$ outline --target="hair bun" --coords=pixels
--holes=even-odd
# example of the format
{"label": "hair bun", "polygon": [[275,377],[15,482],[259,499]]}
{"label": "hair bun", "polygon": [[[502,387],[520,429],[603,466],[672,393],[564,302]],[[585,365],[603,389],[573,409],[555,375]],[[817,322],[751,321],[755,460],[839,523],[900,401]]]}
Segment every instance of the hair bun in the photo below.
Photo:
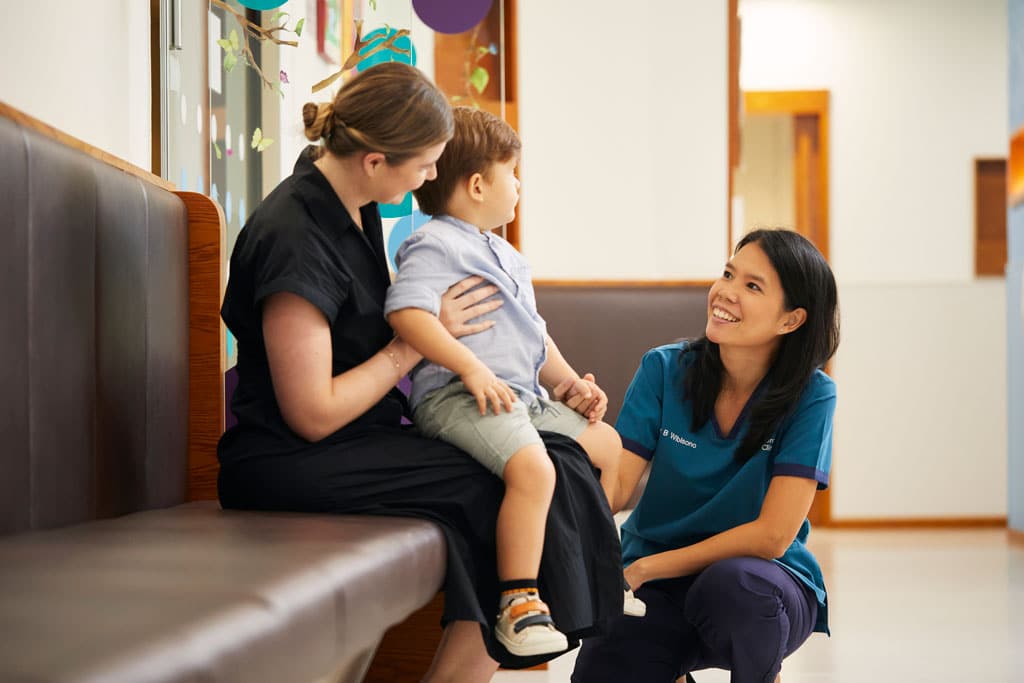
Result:
{"label": "hair bun", "polygon": [[305,129],[305,134],[308,140],[317,141],[324,137],[329,136],[333,127],[333,107],[331,103],[317,103],[308,102],[303,107],[302,112]]}
{"label": "hair bun", "polygon": [[302,113],[304,125],[307,128],[313,126],[318,112],[318,105],[312,102],[308,102],[303,105]]}

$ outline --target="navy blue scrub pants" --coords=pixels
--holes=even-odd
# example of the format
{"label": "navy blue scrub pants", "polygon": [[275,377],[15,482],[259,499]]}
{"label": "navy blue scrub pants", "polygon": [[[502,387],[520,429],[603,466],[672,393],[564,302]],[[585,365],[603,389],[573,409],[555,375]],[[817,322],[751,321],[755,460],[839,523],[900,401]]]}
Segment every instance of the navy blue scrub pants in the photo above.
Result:
{"label": "navy blue scrub pants", "polygon": [[606,636],[584,640],[571,681],[575,683],[671,683],[684,673],[707,668],[729,669],[732,683],[771,683],[780,671],[783,658],[795,651],[812,633],[818,612],[815,593],[774,562],[743,556],[717,562],[696,575],[644,584],[635,594],[648,604],[645,618],[623,616],[616,618]]}

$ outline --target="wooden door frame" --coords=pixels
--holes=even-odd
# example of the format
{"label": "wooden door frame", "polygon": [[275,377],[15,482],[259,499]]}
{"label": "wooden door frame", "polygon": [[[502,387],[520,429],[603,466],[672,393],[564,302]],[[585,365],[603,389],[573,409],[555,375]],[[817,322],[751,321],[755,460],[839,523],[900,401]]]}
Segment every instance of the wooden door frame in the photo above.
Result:
{"label": "wooden door frame", "polygon": [[[829,225],[829,105],[830,93],[826,90],[791,90],[789,91],[742,91],[743,114],[788,114],[794,116],[813,116],[818,118],[818,164],[816,169],[821,189],[815,209],[821,224],[822,243],[817,246],[828,261],[830,240]],[[806,187],[801,187],[802,179],[797,178],[796,195],[806,193]],[[731,246],[733,238],[731,221],[729,227],[729,243]]]}
{"label": "wooden door frame", "polygon": [[[742,91],[743,114],[781,114],[794,116],[811,116],[817,118],[817,162],[816,173],[819,187],[812,210],[816,213],[820,230],[820,242],[817,246],[828,261],[830,236],[829,227],[829,106],[830,93],[826,90],[791,90],[787,91]],[[816,524],[825,526],[832,525],[830,487],[816,495],[813,509]],[[806,178],[796,173],[795,184],[795,199],[805,197],[810,189]],[[733,245],[733,227],[730,219],[728,229],[729,246]],[[730,207],[733,192],[730,171]]]}

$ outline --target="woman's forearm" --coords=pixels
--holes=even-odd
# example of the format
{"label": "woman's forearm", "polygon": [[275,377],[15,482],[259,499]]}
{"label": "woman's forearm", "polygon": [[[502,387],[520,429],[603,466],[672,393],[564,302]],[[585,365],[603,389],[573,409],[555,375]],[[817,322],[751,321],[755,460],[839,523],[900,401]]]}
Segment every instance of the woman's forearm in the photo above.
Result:
{"label": "woman's forearm", "polygon": [[751,556],[769,560],[781,557],[794,541],[811,507],[817,488],[817,480],[785,475],[772,478],[757,519],[722,532],[693,545],[639,559],[626,570],[627,577],[634,586],[649,580],[691,575],[718,561],[732,557]]}
{"label": "woman's forearm", "polygon": [[342,428],[362,415],[382,399],[423,357],[400,339],[395,339],[361,364],[341,374],[331,378],[328,391],[308,402],[291,417],[286,412],[284,417],[294,431],[309,441],[318,441]]}
{"label": "woman's forearm", "polygon": [[787,546],[763,522],[756,520],[717,534],[693,545],[641,558],[626,569],[626,578],[634,588],[648,581],[686,576],[698,573],[715,562],[733,557],[750,556],[771,559],[781,556]]}

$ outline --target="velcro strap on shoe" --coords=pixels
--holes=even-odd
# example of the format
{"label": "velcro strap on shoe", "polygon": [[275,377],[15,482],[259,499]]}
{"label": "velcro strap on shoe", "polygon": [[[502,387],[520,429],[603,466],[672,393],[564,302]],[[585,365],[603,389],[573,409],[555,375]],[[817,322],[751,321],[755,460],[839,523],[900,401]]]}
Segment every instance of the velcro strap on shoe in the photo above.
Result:
{"label": "velcro strap on shoe", "polygon": [[520,617],[531,612],[540,612],[544,614],[550,614],[550,610],[546,604],[539,600],[532,600],[515,604],[509,606],[509,614],[510,620],[514,621]]}
{"label": "velcro strap on shoe", "polygon": [[514,631],[518,633],[528,627],[540,625],[549,625],[553,627],[554,623],[550,616],[546,614],[538,614],[524,617],[516,622],[513,627]]}

